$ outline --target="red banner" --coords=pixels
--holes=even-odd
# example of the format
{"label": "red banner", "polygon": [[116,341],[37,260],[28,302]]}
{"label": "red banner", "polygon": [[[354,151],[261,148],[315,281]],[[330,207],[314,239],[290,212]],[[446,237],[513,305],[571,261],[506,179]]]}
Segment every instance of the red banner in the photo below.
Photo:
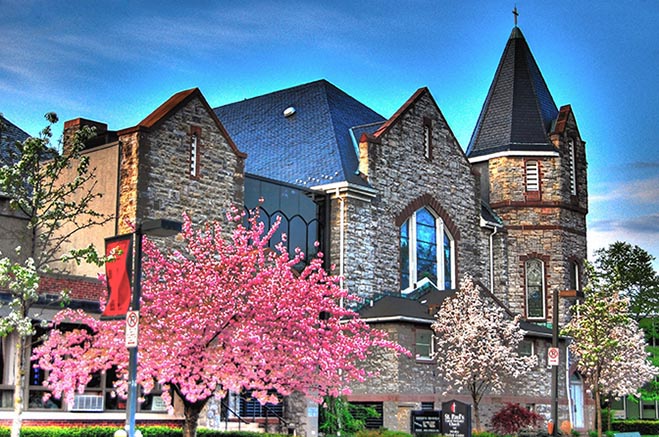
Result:
{"label": "red banner", "polygon": [[106,256],[112,255],[113,259],[105,264],[108,293],[108,300],[105,309],[102,314],[101,318],[123,318],[130,307],[131,299],[132,255],[132,246],[133,234],[126,234],[105,239],[105,252]]}

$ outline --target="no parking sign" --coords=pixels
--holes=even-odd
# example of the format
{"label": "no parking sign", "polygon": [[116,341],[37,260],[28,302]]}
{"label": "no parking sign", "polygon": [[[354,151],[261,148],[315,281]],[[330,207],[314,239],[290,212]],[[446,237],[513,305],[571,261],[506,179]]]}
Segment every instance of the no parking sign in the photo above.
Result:
{"label": "no parking sign", "polygon": [[559,364],[559,348],[555,347],[550,347],[548,350],[548,365],[551,366],[558,366]]}
{"label": "no parking sign", "polygon": [[138,343],[139,311],[128,311],[126,314],[126,326],[125,330],[126,334],[125,340],[127,348],[137,347]]}

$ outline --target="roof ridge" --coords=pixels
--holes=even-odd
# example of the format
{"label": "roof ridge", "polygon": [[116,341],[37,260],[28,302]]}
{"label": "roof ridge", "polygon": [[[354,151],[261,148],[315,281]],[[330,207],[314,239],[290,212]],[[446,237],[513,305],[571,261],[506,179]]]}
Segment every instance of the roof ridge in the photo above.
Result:
{"label": "roof ridge", "polygon": [[262,94],[257,95],[221,105],[211,108],[214,110],[231,106],[232,105],[239,104],[257,99],[266,97],[270,97],[274,95],[282,93],[289,92],[295,89],[301,89],[313,85],[320,83],[327,83],[331,85],[326,79],[322,78],[310,82],[272,91]]}

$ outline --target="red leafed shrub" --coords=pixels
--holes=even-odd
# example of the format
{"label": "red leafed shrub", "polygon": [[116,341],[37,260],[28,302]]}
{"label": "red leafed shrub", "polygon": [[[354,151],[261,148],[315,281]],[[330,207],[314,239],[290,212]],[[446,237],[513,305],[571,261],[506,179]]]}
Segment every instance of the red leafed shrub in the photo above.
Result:
{"label": "red leafed shrub", "polygon": [[516,434],[521,430],[531,428],[536,428],[543,422],[544,418],[540,415],[523,407],[518,404],[510,403],[506,403],[506,405],[497,412],[493,417],[491,421],[492,428],[499,434],[506,435]]}

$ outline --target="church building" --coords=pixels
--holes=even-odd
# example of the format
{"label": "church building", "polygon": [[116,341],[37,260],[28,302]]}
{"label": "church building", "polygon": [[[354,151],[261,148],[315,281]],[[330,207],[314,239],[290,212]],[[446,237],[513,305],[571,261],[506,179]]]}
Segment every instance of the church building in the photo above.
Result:
{"label": "church building", "polygon": [[[291,250],[298,247],[311,256],[320,249],[346,288],[360,300],[355,306],[362,318],[411,351],[412,357],[379,354],[363,365],[380,375],[354,386],[349,402],[372,407],[382,414],[367,425],[410,432],[412,411],[438,409],[450,398],[470,403],[469,393],[448,393],[433,358],[434,343],[431,325],[442,300],[453,295],[464,277],[474,278],[485,297],[511,315],[521,315],[525,338],[520,353],[537,355],[538,363],[531,375],[512,384],[504,393],[485,396],[481,408],[484,423],[507,402],[517,402],[550,419],[551,403],[551,372],[546,354],[552,339],[552,323],[566,323],[571,305],[580,297],[586,256],[587,168],[585,149],[571,105],[557,106],[521,30],[516,25],[510,34],[466,151],[460,146],[429,88],[419,87],[390,118],[381,115],[324,79],[213,108],[198,88],[178,92],[135,126],[113,131],[101,122],[75,118],[65,124],[65,135],[84,125],[94,126],[100,140],[86,150],[103,183],[104,196],[97,208],[115,219],[77,238],[102,248],[105,237],[127,233],[126,223],[151,218],[179,218],[184,210],[197,222],[223,218],[230,207],[260,208],[266,222],[282,218],[279,234],[285,233]],[[84,395],[99,400],[90,410],[40,403],[42,376],[33,368],[27,390],[30,403],[24,421],[31,424],[57,420],[82,423],[120,422],[125,415],[123,402],[111,396],[109,375],[100,376]],[[568,421],[577,429],[587,429],[592,422],[592,406],[561,338],[558,399],[560,421]],[[317,418],[305,402],[294,397],[279,403],[275,412],[288,427],[311,437]],[[64,278],[52,278],[43,285],[55,291],[64,281],[71,286],[73,302],[90,303],[89,291],[74,284],[93,284],[97,271],[81,265]],[[12,378],[10,338],[3,338],[0,389],[0,424],[10,419]],[[237,393],[227,400],[232,410],[223,419],[273,414]],[[140,406],[138,423],[170,421],[156,391]],[[200,424],[220,427],[212,412],[223,407],[212,404]],[[559,308],[552,306],[556,293]]]}

